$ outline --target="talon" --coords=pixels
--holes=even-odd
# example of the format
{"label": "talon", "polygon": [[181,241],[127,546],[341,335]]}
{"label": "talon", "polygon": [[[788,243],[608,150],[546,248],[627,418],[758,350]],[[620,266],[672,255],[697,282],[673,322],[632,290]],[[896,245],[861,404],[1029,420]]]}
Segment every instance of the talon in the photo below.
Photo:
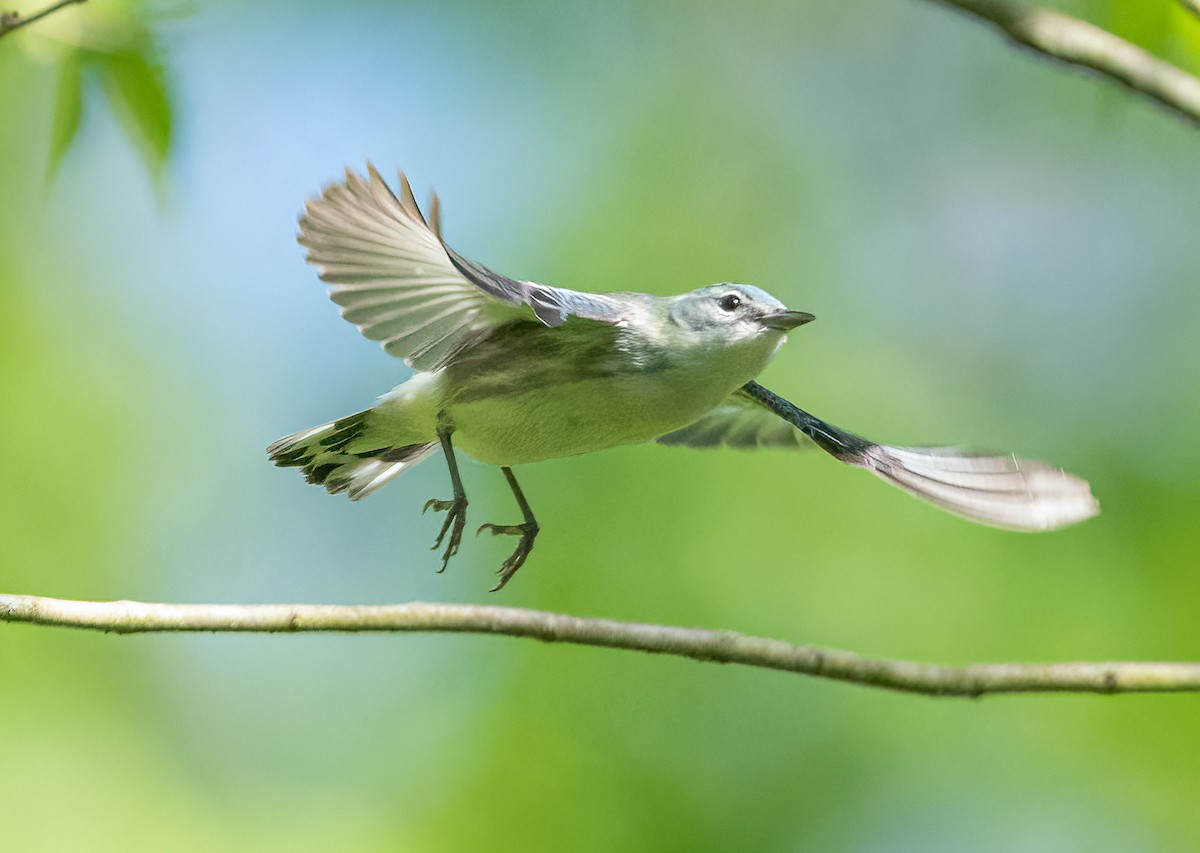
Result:
{"label": "talon", "polygon": [[466,522],[466,510],[468,502],[465,496],[450,500],[430,499],[425,505],[423,513],[431,508],[438,512],[446,512],[447,516],[430,550],[438,550],[449,533],[449,539],[443,552],[442,565],[436,572],[440,573],[445,570],[451,557],[455,556],[458,552]]}
{"label": "talon", "polygon": [[521,537],[516,547],[512,553],[501,565],[497,571],[500,581],[489,591],[496,592],[503,588],[524,563],[532,549],[534,542],[539,531],[539,526],[534,520],[518,525],[499,525],[488,523],[481,525],[476,532],[477,537],[485,528],[489,530],[495,535],[503,534],[510,535],[517,535]]}
{"label": "talon", "polygon": [[[489,530],[494,535],[506,534],[509,535],[526,535],[526,530],[525,525],[498,525],[491,523],[484,523],[477,528],[475,535],[477,536],[485,530]],[[536,535],[536,530],[533,534]]]}

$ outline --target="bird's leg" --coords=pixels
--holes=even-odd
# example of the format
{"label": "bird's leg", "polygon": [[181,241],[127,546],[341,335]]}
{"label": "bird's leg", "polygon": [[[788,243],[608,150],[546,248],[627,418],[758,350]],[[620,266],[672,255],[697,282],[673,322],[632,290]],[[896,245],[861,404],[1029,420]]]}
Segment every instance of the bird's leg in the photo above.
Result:
{"label": "bird's leg", "polygon": [[525,497],[510,467],[501,467],[524,517],[523,523],[516,525],[498,525],[487,523],[480,526],[476,532],[477,537],[485,528],[495,534],[519,535],[521,538],[512,554],[505,560],[498,571],[499,581],[490,591],[497,591],[503,588],[525,561],[532,548],[539,530],[539,526]]}
{"label": "bird's leg", "polygon": [[423,513],[432,508],[438,512],[447,512],[447,516],[431,550],[438,550],[449,531],[450,536],[443,555],[442,566],[437,572],[444,571],[450,558],[458,552],[465,526],[468,501],[460,477],[456,459],[451,442],[452,427],[439,419],[437,433],[447,461],[453,492],[453,500],[430,499],[424,506]]}

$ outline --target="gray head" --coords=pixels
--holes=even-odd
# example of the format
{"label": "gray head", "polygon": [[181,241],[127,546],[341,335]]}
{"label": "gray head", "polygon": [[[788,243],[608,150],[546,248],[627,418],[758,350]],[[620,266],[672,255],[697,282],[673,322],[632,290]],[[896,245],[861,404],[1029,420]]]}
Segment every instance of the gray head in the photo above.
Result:
{"label": "gray head", "polygon": [[769,332],[784,332],[815,319],[813,315],[806,312],[789,310],[782,302],[759,288],[750,285],[733,283],[720,283],[671,298],[669,309],[670,318],[682,328],[701,334],[715,334],[729,342],[754,340]]}

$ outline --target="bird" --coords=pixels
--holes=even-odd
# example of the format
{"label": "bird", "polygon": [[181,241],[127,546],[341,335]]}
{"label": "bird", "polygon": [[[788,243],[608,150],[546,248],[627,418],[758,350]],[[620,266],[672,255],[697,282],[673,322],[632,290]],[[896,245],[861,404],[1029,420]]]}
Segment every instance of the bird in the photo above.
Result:
{"label": "bird", "polygon": [[356,501],[370,495],[410,468],[441,451],[447,461],[452,497],[427,501],[423,509],[446,514],[431,550],[442,549],[440,573],[460,550],[469,506],[455,451],[501,469],[523,518],[518,524],[482,524],[475,532],[519,537],[515,549],[499,567],[493,592],[503,588],[527,560],[540,527],[513,472],[514,466],[645,442],[697,448],[818,448],[951,513],[982,524],[1019,531],[1048,531],[1086,520],[1100,510],[1087,482],[1054,466],[1005,454],[965,451],[951,447],[900,447],[873,442],[815,417],[754,381],[793,330],[815,319],[752,285],[724,282],[669,297],[633,292],[587,293],[504,276],[457,253],[442,240],[440,200],[433,193],[425,217],[402,170],[396,193],[368,161],[365,176],[347,168],[343,180],[327,184],[300,216],[298,240],[344,318],[416,372],[365,410],[281,438],[267,448],[277,466],[299,468],[309,482]]}

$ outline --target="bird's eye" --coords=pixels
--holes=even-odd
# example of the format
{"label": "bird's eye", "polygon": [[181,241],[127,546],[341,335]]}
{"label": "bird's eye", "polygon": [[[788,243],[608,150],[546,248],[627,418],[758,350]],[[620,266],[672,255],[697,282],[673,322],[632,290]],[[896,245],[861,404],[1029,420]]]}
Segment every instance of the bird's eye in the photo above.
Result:
{"label": "bird's eye", "polygon": [[728,294],[720,298],[718,303],[719,307],[725,311],[731,312],[737,309],[741,303],[741,299],[735,294]]}

